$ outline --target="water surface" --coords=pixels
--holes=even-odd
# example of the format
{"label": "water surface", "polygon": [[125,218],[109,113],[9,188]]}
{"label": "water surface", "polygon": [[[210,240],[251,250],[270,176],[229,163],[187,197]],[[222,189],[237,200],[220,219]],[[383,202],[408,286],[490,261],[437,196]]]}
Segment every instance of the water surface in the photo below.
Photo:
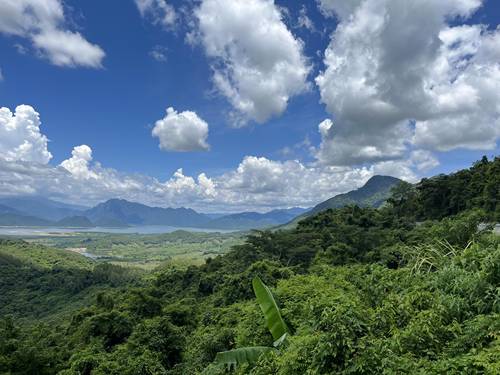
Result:
{"label": "water surface", "polygon": [[128,234],[153,234],[170,233],[179,230],[184,230],[192,232],[214,232],[227,233],[234,232],[234,230],[209,229],[201,228],[177,227],[158,225],[145,225],[143,226],[138,226],[118,228],[101,227],[85,228],[71,228],[49,227],[0,227],[0,235],[25,236],[46,236],[62,234],[80,233],[84,232],[103,233]]}

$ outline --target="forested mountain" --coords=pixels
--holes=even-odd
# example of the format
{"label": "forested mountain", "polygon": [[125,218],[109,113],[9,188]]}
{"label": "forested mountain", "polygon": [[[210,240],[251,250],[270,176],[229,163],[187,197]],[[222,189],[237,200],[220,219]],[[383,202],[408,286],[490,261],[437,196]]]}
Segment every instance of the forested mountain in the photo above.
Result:
{"label": "forested mountain", "polygon": [[349,205],[357,205],[361,207],[371,207],[378,208],[390,197],[392,188],[402,182],[399,178],[377,175],[372,177],[360,188],[347,193],[338,195],[323,202],[315,206],[308,214],[314,214],[329,209],[333,209],[343,207]]}
{"label": "forested mountain", "polygon": [[[0,315],[0,374],[171,374],[281,374],[286,375],[321,374],[499,374],[500,367],[500,237],[477,227],[497,213],[498,190],[490,190],[490,182],[474,177],[481,172],[486,180],[498,178],[490,173],[500,161],[496,159],[446,177],[438,176],[440,197],[446,202],[459,202],[466,197],[477,197],[469,206],[454,206],[453,216],[445,205],[429,213],[431,220],[422,217],[430,202],[425,197],[436,195],[436,185],[423,182],[413,189],[397,189],[387,204],[379,208],[352,206],[327,210],[303,220],[292,230],[252,232],[243,245],[236,246],[228,254],[210,259],[202,266],[178,267],[164,266],[142,277],[119,267],[90,262],[73,254],[68,258],[59,257],[56,251],[21,242],[0,242]],[[256,275],[263,280],[277,301],[273,316],[286,324],[288,333],[279,343],[279,350],[272,349],[274,339],[267,329],[270,317],[262,313],[252,291],[252,281]],[[464,173],[470,180],[463,192],[451,188]],[[73,302],[85,294],[82,309]],[[216,353],[236,349],[223,355]]]}
{"label": "forested mountain", "polygon": [[357,205],[361,207],[380,207],[391,195],[391,189],[398,185],[403,181],[394,177],[377,175],[370,178],[361,188],[342,194],[337,195],[317,205],[310,210],[293,219],[287,226],[292,228],[301,220],[328,209],[333,209],[343,207],[349,205]]}

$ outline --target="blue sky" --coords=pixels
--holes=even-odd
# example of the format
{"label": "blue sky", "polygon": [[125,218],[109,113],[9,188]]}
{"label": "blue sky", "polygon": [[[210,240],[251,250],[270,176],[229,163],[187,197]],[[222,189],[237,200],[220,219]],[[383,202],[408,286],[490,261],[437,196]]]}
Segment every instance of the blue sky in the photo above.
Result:
{"label": "blue sky", "polygon": [[[15,116],[15,108],[24,103],[38,113],[41,123],[39,135],[48,139],[46,149],[53,157],[46,161],[35,154],[25,157],[14,157],[13,144],[26,141],[20,136],[4,145],[0,142],[0,155],[10,167],[0,174],[5,194],[39,194],[91,204],[115,195],[152,204],[177,206],[187,205],[206,211],[253,209],[261,210],[296,205],[308,206],[324,198],[359,186],[375,173],[385,173],[412,180],[469,166],[483,155],[498,155],[499,113],[490,102],[499,99],[490,95],[472,71],[455,72],[461,61],[497,69],[496,51],[482,52],[477,46],[490,37],[494,46],[499,40],[496,29],[500,18],[500,4],[493,0],[445,0],[450,4],[446,10],[435,10],[431,4],[414,16],[416,28],[420,16],[426,18],[425,10],[436,18],[436,33],[422,31],[421,39],[435,40],[444,28],[471,25],[479,30],[468,42],[476,50],[465,51],[448,71],[454,74],[439,93],[432,93],[438,101],[443,98],[443,108],[428,108],[431,101],[420,97],[420,93],[399,100],[396,80],[414,82],[415,77],[397,77],[399,64],[380,57],[381,73],[373,72],[377,97],[371,113],[369,99],[361,97],[357,103],[348,103],[359,69],[367,68],[361,56],[358,71],[353,68],[354,62],[334,69],[324,56],[328,48],[335,56],[356,57],[356,51],[365,51],[363,38],[340,33],[342,26],[349,26],[349,13],[362,24],[362,7],[379,0],[347,2],[343,0],[283,1],[251,0],[255,7],[250,11],[242,0],[239,11],[254,15],[264,11],[262,18],[280,30],[261,41],[270,44],[270,60],[284,58],[288,63],[302,65],[304,76],[290,74],[277,82],[287,87],[276,92],[288,95],[284,109],[273,109],[261,119],[254,121],[264,110],[244,111],[214,82],[214,70],[231,75],[231,69],[242,61],[264,59],[268,56],[251,56],[230,18],[218,20],[215,27],[202,21],[218,6],[224,8],[224,1],[109,0],[105,1],[39,0],[64,12],[48,21],[31,8],[33,0],[21,0],[17,9],[20,21],[28,23],[19,13],[33,12],[29,25],[13,30],[1,15],[9,7],[8,0],[0,0],[0,103]],[[176,146],[158,147],[162,138],[152,136],[153,128],[171,106],[177,114],[189,111],[195,115],[192,126],[203,139],[199,124],[208,124],[207,150],[177,151]],[[23,189],[16,190],[12,172],[14,163],[30,163],[30,168],[65,169],[70,174],[60,178],[69,187],[58,190],[33,176],[41,173],[26,172]],[[36,37],[44,33],[47,27],[83,37],[70,52],[71,64],[54,61],[57,47],[42,45]],[[453,84],[463,78],[469,88],[480,92],[478,101],[470,104],[479,115],[458,113],[461,98],[449,99],[450,93],[459,91]],[[366,42],[385,48],[398,60],[403,43],[382,33],[378,36],[366,35]],[[219,22],[232,33],[230,43],[240,47],[233,55],[209,49],[220,42]],[[273,175],[294,175],[306,187],[292,191],[273,180]],[[87,145],[92,155],[82,151],[84,161],[61,164],[70,158],[75,146]],[[161,185],[170,192],[141,195],[145,188],[136,184]],[[437,66],[437,50],[422,47],[421,55]],[[204,174],[214,192],[200,194],[199,174]],[[273,37],[286,39],[282,52],[273,55]],[[93,60],[84,60],[77,48],[92,46]],[[389,15],[398,11],[392,0],[380,0]],[[133,188],[114,188],[129,177],[138,179]],[[391,112],[378,113],[381,99],[392,106]],[[265,89],[253,104],[266,106]],[[323,181],[307,193],[303,191],[316,178]],[[161,131],[166,143],[173,133],[162,133],[172,124],[167,121]],[[333,121],[324,125],[324,133],[318,132],[318,125],[328,118]],[[482,122],[487,124],[468,135],[463,130],[477,127]],[[241,94],[245,90],[233,80],[233,90]],[[185,181],[172,177],[180,167]],[[428,82],[438,72],[437,68],[422,79]],[[321,86],[315,79],[322,75],[326,82]],[[354,158],[352,150],[367,150]],[[173,12],[175,18],[168,21],[166,12]],[[417,127],[419,136],[407,135]],[[112,178],[102,186],[91,179],[103,181]],[[446,100],[456,100],[450,110]],[[359,116],[347,107],[359,108]],[[416,155],[426,166],[420,169]],[[419,1],[407,0],[408,8]],[[153,51],[161,52],[162,56],[154,58]],[[451,127],[449,135],[440,129]],[[386,136],[388,145],[379,144]],[[423,67],[415,66],[417,76]],[[462,10],[459,3],[470,3]],[[479,116],[489,110],[487,118]],[[75,172],[76,165],[85,169]],[[463,137],[452,137],[462,131]],[[295,184],[294,179],[282,183]],[[273,18],[271,10],[280,16]]]}

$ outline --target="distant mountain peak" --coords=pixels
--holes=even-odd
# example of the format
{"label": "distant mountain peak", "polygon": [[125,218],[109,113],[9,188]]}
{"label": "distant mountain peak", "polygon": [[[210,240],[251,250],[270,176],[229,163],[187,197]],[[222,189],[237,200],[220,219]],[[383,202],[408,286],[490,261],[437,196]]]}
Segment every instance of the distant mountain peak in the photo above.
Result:
{"label": "distant mountain peak", "polygon": [[357,189],[341,194],[335,196],[317,205],[311,210],[296,218],[286,226],[294,225],[299,221],[307,217],[328,209],[334,209],[349,205],[355,205],[367,207],[380,207],[390,196],[392,188],[403,181],[393,176],[375,175],[370,178],[364,185]]}
{"label": "distant mountain peak", "polygon": [[85,214],[91,221],[99,225],[107,226],[142,225],[165,225],[181,227],[201,227],[211,219],[205,215],[197,212],[191,209],[183,208],[171,208],[151,207],[140,203],[127,201],[126,199],[113,198],[99,204],[91,209],[86,211]]}
{"label": "distant mountain peak", "polygon": [[365,184],[366,186],[366,184],[378,181],[399,181],[397,182],[403,181],[398,178],[392,176],[386,175],[375,175],[370,178],[369,179]]}

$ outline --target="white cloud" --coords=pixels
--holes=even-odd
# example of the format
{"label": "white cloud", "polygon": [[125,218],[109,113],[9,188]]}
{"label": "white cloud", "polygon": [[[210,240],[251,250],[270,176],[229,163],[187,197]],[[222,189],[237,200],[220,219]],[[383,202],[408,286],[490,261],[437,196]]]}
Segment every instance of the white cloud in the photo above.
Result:
{"label": "white cloud", "polygon": [[207,123],[194,112],[190,111],[178,112],[173,108],[169,107],[166,112],[167,114],[163,119],[156,121],[155,126],[152,131],[152,135],[159,138],[160,144],[160,148],[167,151],[208,151],[210,147],[207,141],[209,127]]}
{"label": "white cloud", "polygon": [[438,166],[439,162],[435,156],[431,152],[424,150],[416,150],[411,152],[410,160],[414,167],[419,171],[423,172],[428,171]]}
{"label": "white cloud", "polygon": [[413,161],[399,162],[387,162],[377,163],[371,166],[354,168],[348,167],[309,166],[295,160],[290,160],[282,162],[270,160],[264,157],[246,156],[236,169],[214,179],[220,204],[224,202],[234,209],[249,209],[256,208],[267,209],[275,207],[312,206],[335,195],[361,187],[368,179],[376,174],[388,174],[415,182],[417,177],[413,170],[415,166]]}
{"label": "white cloud", "polygon": [[479,0],[445,0],[441,1],[421,0],[367,0],[363,1],[321,0],[318,5],[326,16],[337,15],[340,22],[325,53],[324,61],[326,68],[316,79],[322,101],[333,117],[335,124],[322,133],[322,142],[317,157],[323,164],[346,165],[404,158],[412,147],[443,151],[461,147],[472,149],[492,149],[500,135],[500,88],[499,44],[500,30],[489,31],[482,25],[449,25],[459,23],[474,13],[483,3]]}
{"label": "white cloud", "polygon": [[[39,115],[30,106],[19,106],[14,115],[6,108],[0,109],[0,195],[37,194],[72,202],[91,205],[112,198],[121,198],[157,206],[188,207],[207,212],[231,212],[245,210],[264,210],[296,206],[312,206],[335,195],[360,187],[374,174],[387,174],[413,181],[423,172],[433,168],[437,165],[437,160],[427,151],[418,150],[411,153],[406,161],[385,161],[362,167],[336,167],[321,165],[308,165],[296,160],[278,161],[256,156],[246,156],[235,169],[213,176],[202,173],[191,177],[180,168],[164,181],[140,174],[127,174],[103,166],[93,159],[92,149],[85,144],[74,148],[70,157],[55,167],[47,163],[51,156],[47,149],[47,139],[40,131]],[[328,132],[331,123],[327,121],[319,128]],[[182,115],[172,110],[168,113],[177,117]],[[310,142],[306,139],[303,143],[306,148]]]}
{"label": "white cloud", "polygon": [[209,177],[204,173],[194,177],[185,174],[182,169],[178,169],[170,178],[163,182],[151,177],[138,174],[124,174],[110,168],[106,168],[91,160],[90,149],[83,149],[79,146],[73,150],[73,156],[56,167],[32,162],[0,160],[0,190],[2,195],[37,194],[72,202],[91,205],[112,198],[121,198],[156,206],[169,207],[190,207],[203,212],[232,212],[244,210],[256,210],[263,211],[279,207],[312,206],[335,195],[360,187],[371,177],[376,174],[388,174],[414,181],[418,178],[415,173],[415,161],[392,161],[377,163],[369,167],[352,168],[348,167],[320,167],[308,166],[293,160],[282,162],[272,160],[262,157],[246,156],[236,169],[220,175]]}
{"label": "white cloud", "polygon": [[43,51],[47,51],[47,57],[54,65],[72,67],[80,66],[93,67],[101,67],[101,62],[105,55],[104,51],[96,45],[90,43],[82,37],[80,33],[76,33],[68,31],[56,30],[48,30],[33,36],[34,45]]}
{"label": "white cloud", "polygon": [[438,166],[439,163],[432,153],[424,150],[416,150],[411,152],[406,160],[393,160],[385,161],[373,164],[371,169],[373,170],[374,174],[394,176],[409,182],[416,182],[420,178],[418,178],[421,173],[426,172]]}
{"label": "white cloud", "polygon": [[47,148],[48,139],[40,131],[40,120],[39,115],[31,106],[21,105],[16,108],[14,114],[6,107],[0,108],[0,158],[9,161],[30,161],[45,164],[53,157]]}
{"label": "white cloud", "polygon": [[325,16],[330,17],[337,15],[340,19],[344,19],[350,15],[360,5],[363,0],[317,0],[318,5],[320,10]]}
{"label": "white cloud", "polygon": [[0,32],[30,39],[41,55],[56,65],[73,67],[78,66],[97,68],[101,67],[105,53],[100,47],[87,41],[80,33],[70,31],[65,28],[65,18],[63,6],[60,0],[9,0],[0,2]]}
{"label": "white cloud", "polygon": [[142,17],[151,17],[153,24],[159,24],[165,27],[169,28],[175,25],[177,17],[174,7],[172,5],[168,4],[166,0],[134,0]]}
{"label": "white cloud", "polygon": [[218,91],[228,99],[234,109],[232,117],[236,125],[244,125],[249,119],[262,123],[273,117],[283,113],[290,98],[306,90],[307,86],[306,79],[310,69],[306,60],[302,53],[302,42],[294,37],[283,22],[280,11],[272,0],[204,0],[195,12],[199,28],[199,38],[205,49],[207,55],[212,58],[213,80]]}
{"label": "white cloud", "polygon": [[89,146],[85,145],[81,145],[74,148],[72,152],[72,157],[69,159],[63,161],[60,165],[72,174],[75,178],[79,179],[83,179],[87,180],[91,178],[97,178],[97,176],[89,167],[90,163],[92,160],[92,150]]}
{"label": "white cloud", "polygon": [[362,164],[366,161],[375,162],[393,159],[400,159],[405,155],[406,147],[405,142],[411,135],[411,131],[407,124],[403,123],[395,124],[392,128],[384,129],[380,129],[377,133],[376,129],[369,129],[352,134],[350,133],[346,134],[336,125],[329,119],[325,119],[318,127],[321,137],[321,143],[319,149],[314,154],[320,164],[329,165],[329,164],[344,165]]}

